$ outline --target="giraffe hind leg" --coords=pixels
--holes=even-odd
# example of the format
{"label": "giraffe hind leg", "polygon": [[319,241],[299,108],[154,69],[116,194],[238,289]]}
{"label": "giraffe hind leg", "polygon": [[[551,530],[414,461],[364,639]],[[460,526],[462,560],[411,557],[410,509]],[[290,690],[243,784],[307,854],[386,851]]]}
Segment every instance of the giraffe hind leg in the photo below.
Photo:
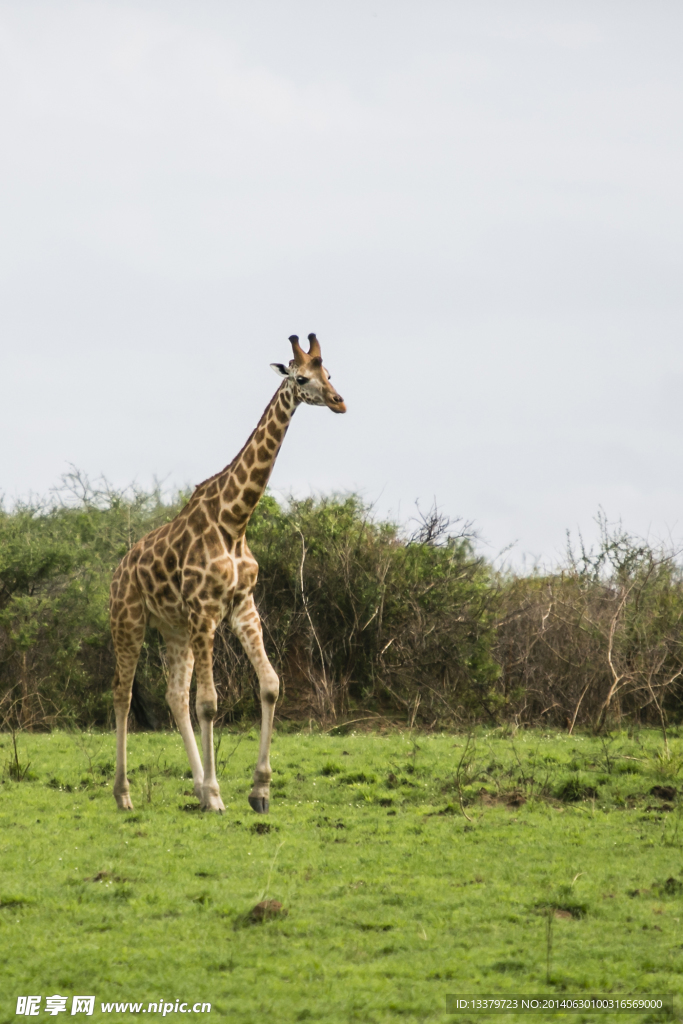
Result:
{"label": "giraffe hind leg", "polygon": [[117,732],[117,762],[114,786],[114,794],[119,810],[133,810],[130,794],[130,786],[127,777],[127,727],[136,669],[144,638],[147,616],[141,596],[131,584],[124,598],[112,603],[111,626],[116,658],[116,670],[114,680],[113,695]]}
{"label": "giraffe hind leg", "polygon": [[114,786],[114,794],[119,810],[132,810],[133,806],[130,796],[130,788],[127,776],[127,726],[136,667],[142,643],[142,636],[139,642],[131,642],[125,645],[117,645],[116,657],[117,665],[113,687],[114,691],[113,698],[116,719],[117,737],[117,762]]}
{"label": "giraffe hind leg", "polygon": [[190,687],[194,663],[194,656],[190,645],[189,634],[160,626],[165,641],[169,667],[166,700],[172,712],[183,741],[192,771],[194,792],[199,800],[203,799],[204,770],[198,750],[189,712]]}
{"label": "giraffe hind leg", "polygon": [[202,810],[209,811],[224,812],[224,807],[216,774],[215,763],[215,753],[213,743],[213,724],[217,710],[217,695],[213,679],[212,663],[213,657],[213,639],[215,631],[215,623],[204,633],[197,628],[193,631],[192,644],[195,661],[197,685],[196,698],[196,709],[201,731],[203,763],[203,777],[201,801]]}

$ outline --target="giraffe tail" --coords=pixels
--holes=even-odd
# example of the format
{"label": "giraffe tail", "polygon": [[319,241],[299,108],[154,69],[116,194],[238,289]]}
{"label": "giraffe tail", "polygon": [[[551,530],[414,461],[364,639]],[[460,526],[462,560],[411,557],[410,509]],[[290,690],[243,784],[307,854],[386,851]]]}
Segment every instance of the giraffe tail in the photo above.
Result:
{"label": "giraffe tail", "polygon": [[131,698],[131,710],[138,726],[145,731],[157,731],[160,727],[159,719],[154,709],[153,704],[148,694],[141,686],[136,677],[133,682]]}

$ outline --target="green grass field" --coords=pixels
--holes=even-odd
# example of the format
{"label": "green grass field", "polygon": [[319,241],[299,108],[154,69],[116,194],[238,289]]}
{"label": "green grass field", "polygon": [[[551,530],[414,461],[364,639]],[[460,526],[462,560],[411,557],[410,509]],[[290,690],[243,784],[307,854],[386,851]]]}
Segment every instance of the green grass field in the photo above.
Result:
{"label": "green grass field", "polygon": [[[683,740],[674,732],[668,757],[660,735],[650,731],[601,739],[552,733],[479,731],[472,735],[276,733],[270,815],[262,818],[251,813],[246,800],[256,756],[256,732],[222,734],[218,755],[225,815],[206,815],[197,811],[178,734],[140,734],[129,737],[129,774],[136,812],[118,813],[111,792],[115,736],[92,734],[18,735],[18,763],[10,735],[0,736],[0,959],[2,970],[0,1021],[14,1020],[19,995],[65,996],[82,995],[96,995],[94,1019],[131,1020],[133,1013],[101,1012],[101,1002],[210,1002],[211,1015],[241,1022],[464,1021],[552,1019],[542,1016],[446,1016],[446,995],[569,993],[657,995],[672,992],[683,1006],[683,824],[678,793],[683,757]],[[252,924],[247,913],[262,899],[280,900],[288,915]],[[619,1015],[584,1012],[552,1020],[667,1020],[662,1014]]]}

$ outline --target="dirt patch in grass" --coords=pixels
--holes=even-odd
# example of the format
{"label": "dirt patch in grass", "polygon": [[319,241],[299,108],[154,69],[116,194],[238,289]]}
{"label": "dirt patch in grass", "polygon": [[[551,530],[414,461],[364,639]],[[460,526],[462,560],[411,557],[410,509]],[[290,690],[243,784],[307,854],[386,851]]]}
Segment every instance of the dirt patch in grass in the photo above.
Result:
{"label": "dirt patch in grass", "polygon": [[655,893],[660,896],[676,897],[683,894],[683,882],[670,875],[663,883],[655,883],[652,888]]}
{"label": "dirt patch in grass", "polygon": [[535,909],[536,913],[547,915],[550,911],[556,919],[568,919],[580,920],[587,916],[588,910],[588,904],[584,902],[570,898],[536,904]]}
{"label": "dirt patch in grass", "polygon": [[677,793],[676,787],[668,786],[655,785],[650,789],[649,794],[654,797],[668,802],[675,800]]}
{"label": "dirt patch in grass", "polygon": [[570,778],[558,787],[555,794],[557,798],[563,802],[579,802],[588,799],[594,799],[598,797],[598,790],[594,787],[584,784],[577,778]]}
{"label": "dirt patch in grass", "polygon": [[484,806],[505,806],[517,808],[522,806],[528,801],[522,790],[514,789],[507,792],[493,793],[483,787],[479,792],[478,796]]}
{"label": "dirt patch in grass", "polygon": [[247,916],[247,920],[251,923],[255,924],[260,923],[277,918],[282,918],[287,916],[288,912],[279,901],[273,899],[260,902],[251,910]]}
{"label": "dirt patch in grass", "polygon": [[251,824],[250,831],[259,835],[265,835],[279,830],[277,826],[267,822],[258,821]]}
{"label": "dirt patch in grass", "polygon": [[28,897],[20,896],[14,896],[8,895],[6,896],[0,897],[0,909],[6,909],[10,910],[19,908],[27,905],[31,902]]}

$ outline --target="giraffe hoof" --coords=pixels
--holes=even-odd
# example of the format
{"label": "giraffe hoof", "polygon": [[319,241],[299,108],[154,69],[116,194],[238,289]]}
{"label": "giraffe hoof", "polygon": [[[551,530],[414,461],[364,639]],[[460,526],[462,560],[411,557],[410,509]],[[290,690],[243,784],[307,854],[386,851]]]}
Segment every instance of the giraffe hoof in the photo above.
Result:
{"label": "giraffe hoof", "polygon": [[201,804],[201,810],[204,811],[223,813],[225,809],[222,801],[220,797],[212,794],[204,799]]}
{"label": "giraffe hoof", "polygon": [[256,813],[264,814],[269,812],[269,799],[262,797],[255,797],[249,796],[248,800],[251,807]]}

